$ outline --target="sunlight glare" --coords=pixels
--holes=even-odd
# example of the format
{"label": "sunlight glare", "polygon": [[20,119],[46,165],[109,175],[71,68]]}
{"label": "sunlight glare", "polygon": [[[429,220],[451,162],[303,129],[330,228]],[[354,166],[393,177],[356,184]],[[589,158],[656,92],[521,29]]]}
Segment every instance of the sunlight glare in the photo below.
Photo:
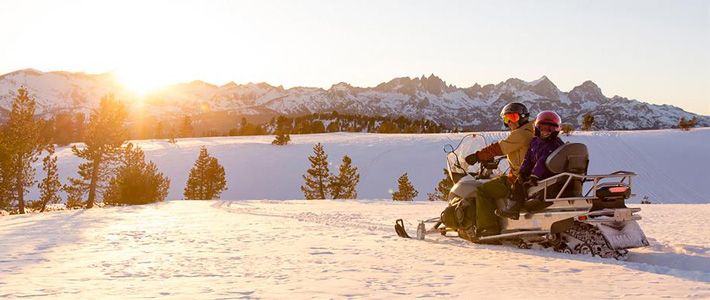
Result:
{"label": "sunlight glare", "polygon": [[143,97],[152,92],[154,92],[170,84],[170,82],[166,82],[166,79],[157,74],[151,74],[150,72],[130,71],[118,71],[116,75],[119,83],[128,91],[135,94],[137,96]]}

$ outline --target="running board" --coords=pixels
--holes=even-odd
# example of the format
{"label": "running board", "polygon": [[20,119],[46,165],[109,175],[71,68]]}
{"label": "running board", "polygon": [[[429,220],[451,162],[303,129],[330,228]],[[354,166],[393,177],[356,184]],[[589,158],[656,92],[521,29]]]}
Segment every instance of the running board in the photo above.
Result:
{"label": "running board", "polygon": [[496,235],[479,238],[476,240],[482,241],[497,240],[497,239],[513,237],[532,235],[542,235],[550,233],[550,231],[548,230],[538,230],[536,231],[521,231],[515,232]]}

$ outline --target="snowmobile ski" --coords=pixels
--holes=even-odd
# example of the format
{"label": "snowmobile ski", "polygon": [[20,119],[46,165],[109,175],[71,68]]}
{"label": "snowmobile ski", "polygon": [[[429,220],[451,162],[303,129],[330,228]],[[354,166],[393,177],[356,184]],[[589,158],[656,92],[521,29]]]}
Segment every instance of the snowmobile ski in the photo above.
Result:
{"label": "snowmobile ski", "polygon": [[[442,229],[438,227],[442,224],[442,223],[439,217],[418,222],[417,230],[416,239],[424,240],[425,236],[432,233],[442,233]],[[394,226],[396,234],[400,237],[413,239],[406,231],[404,227],[403,219],[397,219]],[[434,223],[434,226],[427,231],[425,223]],[[443,234],[445,234],[444,230]]]}

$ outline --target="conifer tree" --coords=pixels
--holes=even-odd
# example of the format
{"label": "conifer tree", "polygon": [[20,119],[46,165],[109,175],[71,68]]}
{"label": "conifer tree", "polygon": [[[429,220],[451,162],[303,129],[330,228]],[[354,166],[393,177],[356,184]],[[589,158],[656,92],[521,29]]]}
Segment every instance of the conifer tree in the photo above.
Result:
{"label": "conifer tree", "polygon": [[339,170],[339,174],[337,176],[331,175],[329,179],[329,189],[333,199],[357,199],[357,194],[356,187],[360,178],[356,167],[353,166],[351,158],[345,155],[342,160]]}
{"label": "conifer tree", "polygon": [[307,170],[307,174],[303,175],[302,176],[305,182],[301,187],[305,198],[309,200],[314,199],[326,199],[328,192],[328,179],[330,175],[328,165],[327,155],[324,150],[322,144],[318,143],[314,146],[314,155],[307,157],[311,164],[311,167]]}
{"label": "conifer tree", "polygon": [[684,117],[681,117],[679,121],[678,126],[681,130],[688,131],[693,127],[697,125],[697,118],[695,117],[691,118],[693,119],[688,120]]}
{"label": "conifer tree", "polygon": [[83,195],[88,195],[85,208],[92,208],[96,201],[96,197],[104,188],[106,182],[111,176],[111,172],[117,157],[126,138],[126,134],[123,124],[127,116],[124,104],[117,100],[111,94],[102,98],[98,109],[92,112],[88,126],[86,130],[85,145],[81,150],[77,145],[72,146],[72,152],[77,156],[87,161],[80,164],[78,172],[79,178],[70,178],[70,185],[64,189],[68,192],[68,204],[79,205],[83,202]]}
{"label": "conifer tree", "polygon": [[453,182],[449,176],[447,169],[443,169],[444,174],[444,178],[438,182],[433,193],[427,193],[427,197],[429,201],[447,201],[448,195],[450,191],[453,186]]}
{"label": "conifer tree", "polygon": [[184,116],[182,122],[180,129],[180,137],[191,137],[194,135],[193,131],[193,127],[192,120],[190,116]]}
{"label": "conifer tree", "polygon": [[398,180],[398,190],[391,194],[394,201],[412,201],[418,194],[418,193],[413,186],[409,180],[407,173],[404,173]]}
{"label": "conifer tree", "polygon": [[108,186],[103,195],[103,199],[105,204],[120,205],[122,204],[135,205],[145,204],[162,201],[167,197],[170,181],[168,178],[158,171],[157,166],[152,162],[146,163],[144,153],[141,148],[133,146],[130,142],[122,151],[121,163],[117,170],[116,175],[109,182]]}
{"label": "conifer tree", "polygon": [[224,169],[219,163],[217,159],[209,155],[205,146],[202,146],[198,158],[190,172],[189,177],[184,192],[184,199],[195,200],[206,200],[217,199],[223,191],[227,189]]}
{"label": "conifer tree", "polygon": [[0,185],[0,196],[8,198],[5,202],[17,202],[19,214],[25,214],[25,201],[24,197],[30,187],[36,183],[34,164],[37,160],[42,147],[40,139],[39,124],[34,118],[36,102],[29,94],[27,88],[21,87],[13,100],[12,107],[6,124],[2,132],[3,137],[0,152],[4,152],[4,159],[2,159],[0,168],[2,181]]}
{"label": "conifer tree", "polygon": [[563,134],[564,134],[567,136],[569,136],[574,130],[574,126],[573,128],[572,124],[567,123],[563,123],[562,125],[561,123],[561,128],[560,128]]}
{"label": "conifer tree", "polygon": [[53,145],[49,145],[47,148],[47,154],[43,160],[43,169],[46,175],[46,176],[38,185],[40,191],[39,208],[40,212],[44,212],[48,204],[55,204],[60,202],[61,200],[59,193],[62,187],[59,177],[57,163],[57,157],[55,154],[55,149]]}
{"label": "conifer tree", "polygon": [[289,141],[290,143],[290,135],[283,130],[281,129],[277,129],[275,134],[276,134],[275,138],[272,142],[272,144],[277,145],[284,145],[288,144]]}
{"label": "conifer tree", "polygon": [[62,188],[67,195],[67,199],[65,204],[66,208],[70,209],[83,208],[85,203],[83,199],[87,192],[87,189],[83,186],[75,184],[70,183],[63,186]]}
{"label": "conifer tree", "polygon": [[583,117],[583,121],[582,130],[591,130],[592,127],[594,122],[595,121],[593,116],[589,113],[586,113]]}

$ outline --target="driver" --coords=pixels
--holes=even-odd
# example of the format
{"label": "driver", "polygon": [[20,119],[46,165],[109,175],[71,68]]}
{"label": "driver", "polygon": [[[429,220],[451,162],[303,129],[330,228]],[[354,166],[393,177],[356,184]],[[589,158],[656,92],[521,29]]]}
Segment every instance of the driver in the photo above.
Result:
{"label": "driver", "polygon": [[554,175],[545,165],[546,160],[552,152],[564,144],[562,140],[558,137],[561,125],[561,117],[556,113],[552,111],[543,111],[538,114],[534,123],[535,131],[535,137],[530,144],[523,163],[519,171],[519,177],[512,189],[511,201],[509,201],[506,207],[501,210],[496,210],[495,214],[502,217],[506,217],[514,220],[518,220],[520,210],[527,198],[528,190],[530,187],[537,186],[539,180],[542,180]]}
{"label": "driver", "polygon": [[504,106],[500,114],[504,123],[511,131],[508,137],[490,145],[466,157],[466,162],[470,165],[480,162],[492,160],[496,156],[506,155],[510,166],[510,172],[506,175],[495,178],[479,186],[476,191],[476,236],[481,237],[499,234],[500,230],[497,217],[494,212],[496,208],[496,198],[507,198],[511,192],[511,186],[517,179],[523,160],[534,135],[533,124],[528,121],[529,113],[527,107],[521,103],[513,102]]}

